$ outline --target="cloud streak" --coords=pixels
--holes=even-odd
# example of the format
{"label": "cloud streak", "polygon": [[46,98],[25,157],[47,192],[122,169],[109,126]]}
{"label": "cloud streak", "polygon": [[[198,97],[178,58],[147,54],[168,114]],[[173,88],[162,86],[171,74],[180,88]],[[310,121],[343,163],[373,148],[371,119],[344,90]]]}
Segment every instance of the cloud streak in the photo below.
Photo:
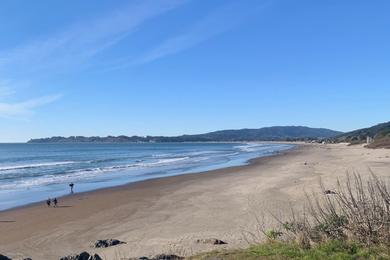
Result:
{"label": "cloud streak", "polygon": [[[104,51],[114,46],[139,29],[141,25],[147,21],[185,4],[188,0],[163,0],[159,1],[149,0],[138,0],[111,12],[105,16],[97,18],[77,24],[62,31],[6,51],[0,51],[0,117],[15,117],[31,115],[39,107],[51,103],[57,100],[60,96],[46,96],[15,103],[5,102],[3,98],[12,95],[19,83],[28,80],[33,86],[36,75],[39,77],[72,71],[79,71],[89,65],[96,66],[93,58]],[[109,61],[106,60],[104,65],[111,69],[115,69],[128,66],[136,66],[148,63],[189,49],[215,36],[230,30],[244,21],[259,10],[260,4],[232,2],[218,8],[197,21],[183,33],[164,40],[153,47],[137,58],[126,58],[115,61],[109,65]],[[1,79],[1,74],[18,80],[11,80]]]}
{"label": "cloud streak", "polygon": [[[72,71],[80,71],[97,55],[116,44],[137,30],[144,22],[175,8],[187,2],[183,0],[163,0],[159,1],[149,0],[139,0],[133,1],[127,5],[112,11],[105,16],[75,24],[67,29],[40,39],[37,39],[28,43],[9,50],[0,50],[0,117],[10,118],[31,115],[35,109],[53,102],[57,100],[60,96],[46,96],[16,103],[4,102],[4,98],[14,93],[20,83],[27,80],[33,85],[36,77],[41,78],[50,75]],[[7,74],[7,79],[1,76]]]}
{"label": "cloud streak", "polygon": [[22,67],[24,71],[34,72],[38,70],[57,68],[66,69],[87,61],[97,54],[114,45],[133,32],[144,22],[181,5],[185,1],[158,1],[144,0],[142,1],[136,1],[126,6],[112,12],[106,16],[91,21],[76,25],[63,32],[51,36],[45,39],[41,39],[2,53],[0,51],[0,70],[4,70],[7,67],[14,65]]}
{"label": "cloud streak", "polygon": [[31,115],[36,109],[40,107],[53,102],[57,100],[62,96],[59,95],[48,95],[50,96],[46,96],[38,98],[28,100],[23,102],[15,103],[8,103],[0,102],[0,117],[7,118],[23,117]]}
{"label": "cloud streak", "polygon": [[122,60],[115,65],[110,69],[117,69],[129,66],[135,66],[145,64],[167,56],[176,54],[191,48],[220,34],[227,32],[240,24],[255,14],[265,6],[264,4],[244,4],[237,2],[227,4],[215,10],[196,23],[189,29],[185,32],[179,35],[177,35],[162,42],[137,59],[128,59],[124,61]]}

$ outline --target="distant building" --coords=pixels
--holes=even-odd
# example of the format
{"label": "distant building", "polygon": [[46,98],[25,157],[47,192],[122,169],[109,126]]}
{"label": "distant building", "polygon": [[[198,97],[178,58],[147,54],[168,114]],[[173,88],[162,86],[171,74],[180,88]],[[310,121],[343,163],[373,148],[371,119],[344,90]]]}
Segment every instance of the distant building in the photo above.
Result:
{"label": "distant building", "polygon": [[367,142],[366,140],[367,144],[371,144],[373,142],[373,138],[371,136],[367,136]]}

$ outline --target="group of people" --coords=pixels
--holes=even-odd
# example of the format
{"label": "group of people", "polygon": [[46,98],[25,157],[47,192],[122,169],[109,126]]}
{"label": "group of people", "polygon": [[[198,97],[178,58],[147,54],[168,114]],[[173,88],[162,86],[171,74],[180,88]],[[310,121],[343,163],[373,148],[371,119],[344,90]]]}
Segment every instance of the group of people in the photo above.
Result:
{"label": "group of people", "polygon": [[54,198],[53,200],[49,198],[46,200],[46,203],[49,208],[50,207],[51,207],[52,203],[53,205],[53,207],[57,207],[58,202],[57,198]]}
{"label": "group of people", "polygon": [[[53,204],[53,207],[57,207],[58,202],[57,198],[52,199],[48,198],[46,201],[46,205],[49,207],[51,207]],[[71,194],[73,194],[74,183],[70,183],[69,185]]]}

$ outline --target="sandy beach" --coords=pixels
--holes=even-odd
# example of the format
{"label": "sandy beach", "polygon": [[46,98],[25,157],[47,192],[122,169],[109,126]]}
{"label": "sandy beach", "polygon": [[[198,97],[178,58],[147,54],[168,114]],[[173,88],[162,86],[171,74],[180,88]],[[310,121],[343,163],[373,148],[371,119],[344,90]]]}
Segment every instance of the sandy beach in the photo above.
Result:
{"label": "sandy beach", "polygon": [[[253,160],[250,165],[193,174],[151,180],[118,187],[71,195],[60,199],[59,208],[47,208],[43,202],[11,210],[0,212],[0,253],[15,258],[31,257],[33,259],[57,259],[62,256],[83,251],[96,252],[105,259],[114,259],[129,257],[151,256],[161,253],[174,253],[180,255],[188,255],[220,248],[235,248],[248,246],[245,236],[246,231],[254,231],[258,225],[255,215],[266,215],[270,212],[287,212],[291,205],[300,207],[304,200],[304,191],[319,191],[320,178],[331,189],[337,178],[344,178],[347,171],[356,171],[363,175],[369,176],[371,170],[379,176],[389,176],[390,162],[390,149],[380,149],[375,150],[341,144],[320,145],[316,144],[302,144],[297,148],[279,155]],[[91,246],[95,240],[113,238],[127,242],[124,244],[104,249],[95,249]],[[218,245],[198,244],[196,239],[216,238],[227,242],[227,245]]]}

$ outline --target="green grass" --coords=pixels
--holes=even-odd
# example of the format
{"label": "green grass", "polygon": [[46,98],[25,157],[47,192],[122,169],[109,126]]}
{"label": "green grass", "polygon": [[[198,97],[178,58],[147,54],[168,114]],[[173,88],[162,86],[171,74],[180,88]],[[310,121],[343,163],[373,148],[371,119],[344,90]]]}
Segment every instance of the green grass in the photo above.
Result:
{"label": "green grass", "polygon": [[[293,213],[291,219],[277,221],[282,225],[277,229],[262,230],[268,241],[245,249],[230,251],[216,251],[195,256],[188,259],[199,260],[268,259],[312,259],[316,260],[327,259],[345,260],[354,259],[390,259],[390,228],[389,215],[390,187],[385,180],[377,177],[372,173],[371,177],[363,181],[361,176],[355,173],[352,177],[348,176],[343,182],[337,180],[337,187],[331,199],[317,196],[307,197],[309,207],[301,217],[299,213]],[[321,185],[324,192],[327,190]]]}
{"label": "green grass", "polygon": [[247,249],[231,251],[217,251],[199,255],[189,259],[197,260],[199,259],[210,260],[220,260],[224,259],[228,260],[237,259],[305,259],[335,259],[339,260],[360,259],[390,259],[390,248],[378,246],[369,248],[353,243],[333,240],[314,247],[310,249],[303,249],[295,244],[279,242],[269,242],[254,246]]}

